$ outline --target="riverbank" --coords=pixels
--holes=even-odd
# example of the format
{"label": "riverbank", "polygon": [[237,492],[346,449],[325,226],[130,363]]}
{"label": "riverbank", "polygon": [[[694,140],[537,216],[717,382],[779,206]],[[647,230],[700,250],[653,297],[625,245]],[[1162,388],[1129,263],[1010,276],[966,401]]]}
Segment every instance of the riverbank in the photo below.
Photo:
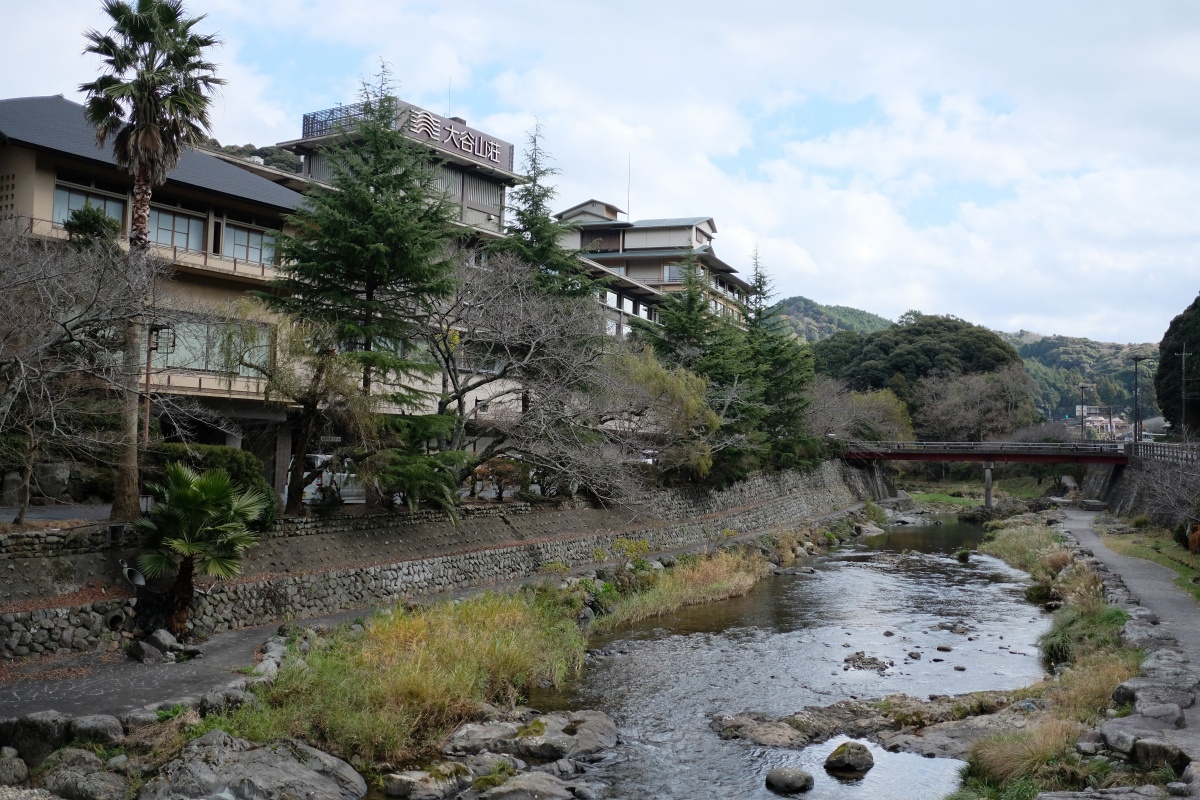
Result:
{"label": "riverbank", "polygon": [[[1200,673],[1190,665],[1197,657],[1190,621],[1196,610],[1189,597],[1173,590],[1156,565],[1125,559],[1102,548],[1088,524],[1091,515],[1073,510],[1063,510],[1062,544],[1051,543],[1052,532],[1013,521],[994,525],[1002,529],[993,548],[1036,576],[1030,596],[1059,607],[1052,630],[1042,639],[1049,666],[1070,660],[1041,685],[1015,692],[920,699],[893,696],[877,702],[848,701],[779,718],[756,715],[718,715],[713,726],[724,736],[743,738],[765,745],[799,747],[842,733],[872,740],[890,750],[967,759],[963,788],[954,800],[1029,800],[1042,791],[1056,798],[1091,787],[1145,786],[1131,795],[1115,789],[1114,797],[1166,796],[1161,787],[1171,784],[1172,793],[1191,794],[1193,773],[1187,765],[1200,740],[1187,722],[1197,713],[1192,704]],[[1115,561],[1146,594],[1140,601],[1112,567]],[[1149,654],[1140,677],[1134,677],[1142,650]],[[1145,606],[1160,607],[1171,616],[1158,616]],[[1187,631],[1185,640],[1175,641],[1173,630]]]}

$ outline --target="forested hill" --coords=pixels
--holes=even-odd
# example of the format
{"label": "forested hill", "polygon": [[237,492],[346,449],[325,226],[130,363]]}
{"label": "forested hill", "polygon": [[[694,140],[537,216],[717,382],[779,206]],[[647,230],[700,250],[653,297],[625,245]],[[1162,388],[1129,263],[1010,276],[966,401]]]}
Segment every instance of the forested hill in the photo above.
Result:
{"label": "forested hill", "polygon": [[[1083,390],[1088,405],[1112,405],[1117,414],[1133,404],[1134,375],[1131,355],[1158,357],[1158,344],[1120,344],[1059,335],[1045,336],[1023,331],[999,334],[1016,348],[1024,361],[1027,370],[1037,383],[1040,394],[1037,400],[1038,407],[1051,418],[1062,420],[1069,413],[1074,416],[1075,407],[1081,400],[1080,384],[1095,384],[1095,390]],[[1154,395],[1153,371],[1143,366],[1139,385],[1143,395],[1143,414],[1150,416],[1158,413]]]}
{"label": "forested hill", "polygon": [[810,342],[822,340],[840,331],[850,331],[860,333],[871,333],[891,327],[894,323],[880,316],[856,308],[823,305],[802,296],[797,296],[779,301],[775,306],[780,309],[780,318],[803,340]]}

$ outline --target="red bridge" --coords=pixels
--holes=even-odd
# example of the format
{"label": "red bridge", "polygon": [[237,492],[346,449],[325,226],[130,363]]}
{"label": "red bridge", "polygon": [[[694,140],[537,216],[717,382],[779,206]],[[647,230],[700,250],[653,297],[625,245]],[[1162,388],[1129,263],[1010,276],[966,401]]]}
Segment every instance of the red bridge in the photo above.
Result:
{"label": "red bridge", "polygon": [[[990,462],[1073,463],[1128,464],[1134,445],[1115,443],[1031,443],[997,442],[972,443],[968,442],[869,442],[848,441],[843,458],[849,460],[977,461]],[[1164,445],[1142,445],[1143,449],[1169,447]]]}

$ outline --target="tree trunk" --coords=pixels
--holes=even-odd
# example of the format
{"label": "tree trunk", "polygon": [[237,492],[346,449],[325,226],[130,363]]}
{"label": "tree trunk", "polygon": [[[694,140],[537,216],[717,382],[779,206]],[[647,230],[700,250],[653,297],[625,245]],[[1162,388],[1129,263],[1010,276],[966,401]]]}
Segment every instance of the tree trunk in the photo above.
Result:
{"label": "tree trunk", "polygon": [[131,227],[129,239],[132,253],[145,253],[149,247],[149,227],[150,205],[152,190],[148,170],[144,167],[135,172],[131,208]]}
{"label": "tree trunk", "polygon": [[303,493],[307,483],[304,479],[307,468],[306,457],[310,448],[318,416],[321,411],[304,409],[300,420],[295,448],[289,472],[287,498],[284,510],[285,514],[294,515],[299,514],[303,507]]}
{"label": "tree trunk", "polygon": [[27,430],[29,434],[29,438],[25,463],[22,469],[22,478],[17,515],[13,521],[13,525],[24,525],[27,510],[30,503],[31,493],[31,480],[38,453],[33,437],[32,432]]}
{"label": "tree trunk", "polygon": [[142,328],[141,323],[132,318],[126,325],[123,358],[122,438],[119,463],[114,488],[114,500],[110,516],[111,520],[131,522],[140,517],[138,452],[140,395],[138,385],[141,362],[140,347]]}
{"label": "tree trunk", "polygon": [[[133,522],[140,516],[138,450],[139,379],[142,371],[141,352],[142,325],[139,317],[145,306],[145,298],[138,298],[140,307],[131,310],[131,316],[126,325],[123,358],[122,443],[110,520]],[[129,256],[131,262],[148,257],[150,200],[152,189],[147,168],[142,167],[135,173],[132,197],[130,242],[131,250]]]}
{"label": "tree trunk", "polygon": [[168,628],[175,636],[180,637],[186,634],[190,610],[190,605],[194,596],[194,564],[193,557],[187,555],[179,565],[178,573],[169,597],[168,615]]}

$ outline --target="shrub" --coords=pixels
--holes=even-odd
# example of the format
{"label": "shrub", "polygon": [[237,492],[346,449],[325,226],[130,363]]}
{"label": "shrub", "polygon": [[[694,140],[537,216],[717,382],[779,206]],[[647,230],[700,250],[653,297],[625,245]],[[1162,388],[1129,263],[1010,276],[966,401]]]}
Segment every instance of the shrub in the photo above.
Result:
{"label": "shrub", "polygon": [[[152,483],[164,484],[166,477],[166,464],[178,461],[200,472],[214,469],[225,470],[236,485],[255,490],[269,498],[276,498],[270,482],[264,476],[264,464],[251,452],[226,446],[171,443],[160,443],[146,450],[141,469],[142,486]],[[249,526],[252,530],[265,531],[271,529],[275,516],[275,503],[271,502],[257,520]]]}
{"label": "shrub", "polygon": [[1052,718],[1042,721],[1024,730],[1001,733],[981,740],[972,746],[968,761],[972,773],[980,778],[1005,783],[1033,773],[1041,766],[1049,762],[1061,760],[1072,754],[1073,746],[1081,731],[1078,723]]}

